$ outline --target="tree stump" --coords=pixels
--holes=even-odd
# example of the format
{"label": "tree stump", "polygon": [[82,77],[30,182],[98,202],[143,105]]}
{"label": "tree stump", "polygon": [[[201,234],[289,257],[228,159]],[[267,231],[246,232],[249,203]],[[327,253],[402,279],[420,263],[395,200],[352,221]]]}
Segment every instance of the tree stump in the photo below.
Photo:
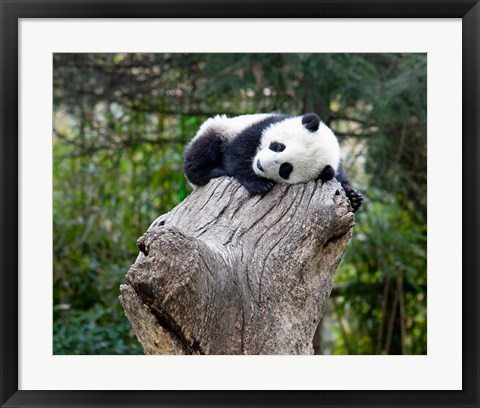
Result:
{"label": "tree stump", "polygon": [[319,181],[293,185],[279,184],[264,196],[250,196],[243,186],[230,177],[211,180],[205,187],[198,188],[172,211],[159,217],[137,242],[141,252],[127,275],[128,284],[122,285],[120,299],[129,320],[146,354],[313,354],[312,341],[327,299],[332,289],[335,271],[352,234],[354,218],[350,205],[339,183],[335,180],[323,183]]}

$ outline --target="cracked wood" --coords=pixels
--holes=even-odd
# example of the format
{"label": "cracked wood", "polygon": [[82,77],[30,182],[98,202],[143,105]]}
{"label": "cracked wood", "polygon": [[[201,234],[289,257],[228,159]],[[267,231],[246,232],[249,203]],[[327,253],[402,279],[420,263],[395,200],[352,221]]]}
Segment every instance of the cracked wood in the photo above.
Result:
{"label": "cracked wood", "polygon": [[352,234],[354,215],[339,183],[335,180],[324,183],[320,181],[293,185],[276,185],[273,190],[264,196],[252,196],[235,180],[225,177],[210,181],[207,186],[199,188],[171,211],[159,217],[138,241],[141,252],[127,275],[128,284],[122,285],[120,299],[135,332],[146,354],[313,354],[312,340],[322,315],[325,303],[332,289],[335,271]]}

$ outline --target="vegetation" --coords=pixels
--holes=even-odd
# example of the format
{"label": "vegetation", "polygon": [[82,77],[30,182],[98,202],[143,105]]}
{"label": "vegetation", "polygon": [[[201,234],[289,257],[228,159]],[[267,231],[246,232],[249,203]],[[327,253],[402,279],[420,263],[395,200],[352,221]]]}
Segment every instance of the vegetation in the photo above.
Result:
{"label": "vegetation", "polygon": [[138,252],[135,242],[157,216],[168,211],[185,198],[191,190],[182,172],[182,154],[184,147],[206,118],[217,113],[238,114],[274,111],[295,114],[316,111],[339,135],[345,158],[345,166],[353,184],[365,193],[365,202],[357,216],[354,237],[337,271],[335,288],[321,326],[319,352],[325,354],[425,354],[427,349],[426,208],[426,54],[54,54],[54,116],[53,120],[54,180],[54,354],[138,354],[142,352],[118,302],[118,288]]}

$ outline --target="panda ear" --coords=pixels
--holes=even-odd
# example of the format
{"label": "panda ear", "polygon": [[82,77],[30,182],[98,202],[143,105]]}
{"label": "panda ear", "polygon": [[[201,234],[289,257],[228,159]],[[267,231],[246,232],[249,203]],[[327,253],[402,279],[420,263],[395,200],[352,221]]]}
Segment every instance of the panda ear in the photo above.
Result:
{"label": "panda ear", "polygon": [[305,127],[305,128],[311,132],[314,132],[318,130],[320,124],[320,120],[319,116],[314,113],[308,113],[302,116],[302,123]]}

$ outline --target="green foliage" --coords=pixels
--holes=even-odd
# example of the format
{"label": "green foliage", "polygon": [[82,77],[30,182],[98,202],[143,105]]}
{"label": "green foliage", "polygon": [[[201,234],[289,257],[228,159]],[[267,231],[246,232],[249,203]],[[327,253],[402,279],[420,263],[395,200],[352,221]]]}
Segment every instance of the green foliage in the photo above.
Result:
{"label": "green foliage", "polygon": [[[90,154],[59,137],[54,144],[54,326],[54,354],[125,354],[140,353],[141,349],[118,302],[119,286],[138,252],[135,243],[157,216],[168,211],[177,203],[184,199],[191,190],[182,174],[182,145],[174,144],[161,148],[156,144],[144,144],[137,142],[119,149],[110,146]],[[143,116],[137,116],[124,125],[132,131],[142,126]],[[89,122],[83,129],[83,138],[94,140],[94,130]],[[72,141],[81,138],[74,128],[67,128]],[[197,121],[190,121],[191,126],[197,126]]]}
{"label": "green foliage", "polygon": [[[336,292],[338,302],[333,309],[330,321],[341,321],[341,324],[333,324],[332,330],[335,334],[335,340],[328,346],[334,354],[401,354],[402,341],[407,354],[426,354],[426,254],[426,235],[425,226],[419,225],[414,221],[410,212],[398,206],[394,198],[384,200],[380,191],[372,190],[363,210],[357,214],[355,233],[337,273],[336,280]],[[402,339],[398,326],[399,311],[396,307],[392,318],[392,303],[398,289],[396,285],[399,277],[403,279],[403,290],[406,337]],[[388,323],[391,319],[391,336],[397,336],[387,349]],[[381,305],[385,298],[387,303],[383,312]]]}
{"label": "green foliage", "polygon": [[347,171],[353,184],[366,193],[366,202],[357,215],[354,237],[338,269],[335,288],[323,322],[321,350],[330,354],[426,353],[426,54],[235,54],[54,54],[54,193],[53,197],[54,213],[54,348],[54,354],[135,354],[142,353],[118,302],[119,287],[138,252],[135,243],[157,216],[170,210],[192,191],[182,174],[183,149],[205,118],[218,113],[237,114],[274,111],[293,114],[316,111],[340,136]]}
{"label": "green foliage", "polygon": [[85,309],[72,305],[72,309],[64,309],[59,304],[54,311],[54,325],[53,330],[54,336],[53,353],[70,355],[77,354],[81,355],[96,354],[142,354],[142,349],[134,335],[115,294],[115,290],[118,286],[118,279],[115,279],[115,286],[103,289],[108,293],[90,307]]}

